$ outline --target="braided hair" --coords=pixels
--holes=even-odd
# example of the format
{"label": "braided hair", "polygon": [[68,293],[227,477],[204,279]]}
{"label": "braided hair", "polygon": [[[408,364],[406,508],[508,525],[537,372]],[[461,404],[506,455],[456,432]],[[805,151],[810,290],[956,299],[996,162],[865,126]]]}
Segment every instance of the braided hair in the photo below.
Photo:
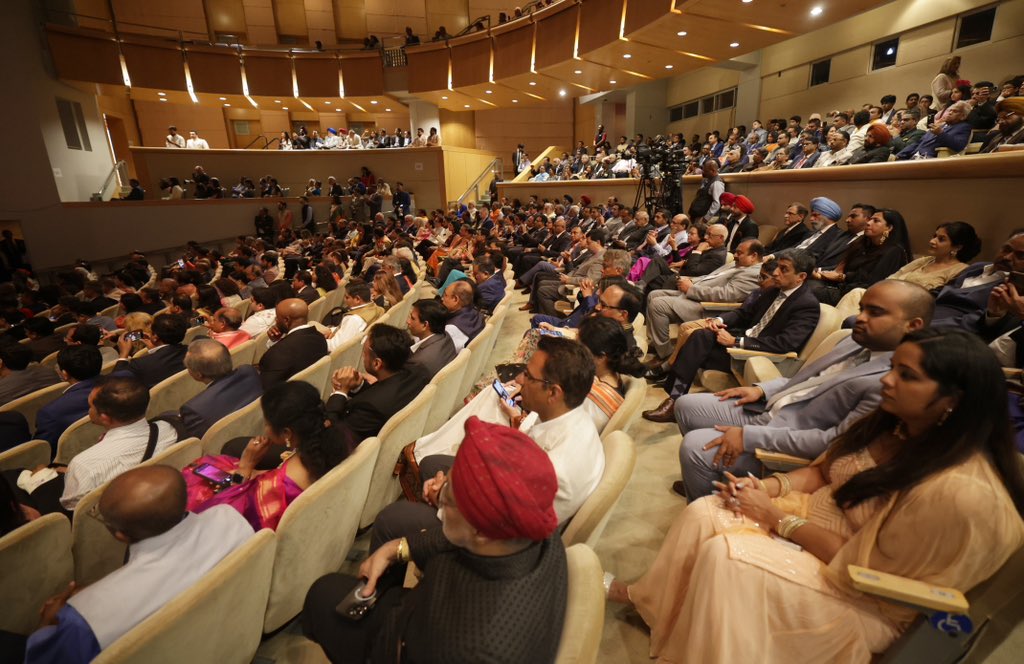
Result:
{"label": "braided hair", "polygon": [[275,430],[291,429],[295,437],[294,446],[303,465],[314,479],[318,479],[344,460],[355,447],[347,428],[332,426],[319,393],[313,386],[301,381],[290,381],[273,386],[262,397],[262,408],[265,420]]}

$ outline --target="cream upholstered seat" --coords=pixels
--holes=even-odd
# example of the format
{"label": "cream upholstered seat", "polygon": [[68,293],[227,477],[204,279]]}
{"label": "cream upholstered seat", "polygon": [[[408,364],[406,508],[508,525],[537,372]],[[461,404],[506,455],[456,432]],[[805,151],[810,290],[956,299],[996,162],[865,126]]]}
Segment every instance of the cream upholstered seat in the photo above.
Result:
{"label": "cream upholstered seat", "polygon": [[[771,360],[763,357],[752,357],[745,362],[743,383],[749,385],[781,377],[779,370]],[[826,354],[832,351],[839,342],[849,337],[853,330],[849,329],[840,329],[833,332],[823,339],[819,345],[808,355],[805,364],[814,362]]]}
{"label": "cream upholstered seat", "polygon": [[268,350],[269,332],[265,331],[258,335],[253,339],[255,346],[251,364],[258,364],[263,355]]}
{"label": "cream upholstered seat", "polygon": [[93,660],[93,664],[179,664],[184,660],[198,663],[245,664],[250,663],[260,643],[262,619],[266,607],[275,552],[274,533],[265,529],[223,559],[199,582],[173,599],[105,649]]}
{"label": "cream upholstered seat", "polygon": [[[123,565],[127,546],[114,538],[103,523],[89,514],[98,504],[109,482],[85,495],[75,507],[71,530],[76,582],[81,585],[95,582]],[[168,465],[180,470],[200,456],[202,449],[200,441],[194,437],[174,444],[141,465]]]}
{"label": "cream upholstered seat", "polygon": [[331,361],[329,356],[324,356],[308,367],[300,371],[287,380],[292,381],[301,381],[306,382],[316,388],[319,393],[323,394],[329,382],[331,373]]}
{"label": "cream upholstered seat", "polygon": [[150,399],[146,414],[147,419],[151,419],[165,412],[178,412],[182,405],[200,393],[206,388],[205,384],[192,378],[187,370],[182,370],[158,383],[150,389]]}
{"label": "cream upholstered seat", "polygon": [[120,305],[119,304],[115,304],[99,311],[97,315],[103,317],[112,317],[116,316]]}
{"label": "cream upholstered seat", "polygon": [[210,331],[205,325],[198,325],[191,327],[187,330],[181,343],[187,346],[194,340],[202,336],[205,337],[209,337]]}
{"label": "cream upholstered seat", "polygon": [[463,406],[462,401],[467,395],[483,371],[490,358],[496,342],[496,327],[492,322],[488,322],[485,327],[467,346],[472,351],[463,380],[457,391],[452,409],[452,413]]}
{"label": "cream upholstered seat", "polygon": [[[328,291],[326,298],[326,303],[324,309],[324,316],[334,308],[342,305],[345,294],[345,288],[347,284],[347,279],[343,279],[334,290]],[[317,321],[322,323],[322,319]]]}
{"label": "cream upholstered seat", "polygon": [[247,317],[250,308],[251,302],[251,298],[246,298],[232,306],[239,313],[243,320]]}
{"label": "cream upholstered seat", "polygon": [[372,524],[380,510],[395,500],[400,492],[400,484],[394,473],[394,469],[403,448],[408,444],[416,440],[423,432],[423,428],[437,388],[428,384],[414,400],[390,418],[382,428],[378,436],[380,440],[380,451],[372,475],[359,526],[364,528]]}
{"label": "cream upholstered seat", "polygon": [[264,421],[261,406],[261,399],[257,399],[244,407],[220,419],[209,428],[202,438],[203,454],[215,455],[220,454],[223,447],[229,440],[242,436],[253,436],[262,435],[264,427]]}
{"label": "cream upholstered seat", "polygon": [[35,431],[37,414],[41,409],[61,396],[70,385],[66,382],[60,382],[55,384],[32,392],[0,406],[0,412],[20,412],[26,419],[30,431]]}
{"label": "cream upholstered seat", "polygon": [[647,392],[647,382],[642,378],[637,378],[623,374],[621,378],[626,388],[625,399],[609,420],[601,432],[602,439],[615,432],[625,430],[636,417],[641,408]]}
{"label": "cream upholstered seat", "polygon": [[605,436],[602,440],[605,456],[605,467],[599,484],[571,519],[562,536],[563,542],[568,546],[579,543],[595,546],[634,471],[637,455],[635,443],[631,437],[622,431],[618,431]]}
{"label": "cream upholstered seat", "polygon": [[0,630],[26,635],[38,627],[40,610],[47,599],[65,589],[72,579],[71,527],[63,514],[48,514],[19,527],[0,538],[0,569],[5,570],[0,576]]}
{"label": "cream upholstered seat", "polygon": [[309,321],[315,321],[319,322],[324,316],[326,312],[325,308],[327,301],[325,297],[320,297],[308,306],[308,315],[307,317]]}
{"label": "cream upholstered seat", "polygon": [[300,612],[306,594],[313,582],[322,575],[337,571],[343,564],[355,538],[360,516],[380,447],[379,438],[364,439],[349,457],[307,488],[287,508],[276,529],[277,546],[269,599],[263,625],[263,632],[272,632],[287,622]]}
{"label": "cream upholstered seat", "polygon": [[586,544],[578,544],[566,549],[568,573],[568,595],[561,637],[555,664],[594,664],[597,660],[602,637],[606,599],[604,592],[602,567],[595,553]]}
{"label": "cream upholstered seat", "polygon": [[427,416],[423,431],[429,433],[436,431],[448,418],[453,409],[454,404],[460,398],[458,392],[461,386],[473,352],[468,348],[463,348],[454,359],[441,369],[432,379],[429,384],[437,386],[436,397]]}
{"label": "cream upholstered seat", "polygon": [[78,454],[96,444],[104,431],[102,427],[91,422],[88,414],[68,427],[58,440],[57,450],[54,461],[58,463],[68,464]]}
{"label": "cream upholstered seat", "polygon": [[253,358],[256,348],[256,343],[255,339],[250,339],[236,346],[229,350],[233,368],[237,368],[242,365],[253,364]]}
{"label": "cream upholstered seat", "polygon": [[0,453],[0,470],[23,469],[30,469],[50,463],[51,449],[48,441],[36,439],[16,446]]}

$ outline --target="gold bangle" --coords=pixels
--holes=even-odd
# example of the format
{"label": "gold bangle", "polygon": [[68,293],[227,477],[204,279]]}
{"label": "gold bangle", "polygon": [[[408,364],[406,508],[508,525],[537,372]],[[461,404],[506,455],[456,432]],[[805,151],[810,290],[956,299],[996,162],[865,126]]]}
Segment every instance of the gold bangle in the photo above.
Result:
{"label": "gold bangle", "polygon": [[780,536],[786,539],[790,539],[793,533],[799,528],[807,524],[807,520],[795,515],[787,515],[778,521],[775,530]]}
{"label": "gold bangle", "polygon": [[396,552],[396,560],[400,563],[405,563],[409,562],[408,547],[407,539],[403,537],[399,540]]}
{"label": "gold bangle", "polygon": [[771,475],[771,477],[775,477],[779,482],[780,486],[780,493],[776,497],[780,498],[789,494],[792,489],[791,482],[787,475],[783,473],[777,472]]}

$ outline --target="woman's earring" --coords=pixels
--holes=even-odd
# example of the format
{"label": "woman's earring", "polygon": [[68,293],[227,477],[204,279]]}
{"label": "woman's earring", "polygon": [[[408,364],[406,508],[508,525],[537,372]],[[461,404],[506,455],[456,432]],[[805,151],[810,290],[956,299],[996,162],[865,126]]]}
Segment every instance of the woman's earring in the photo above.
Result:
{"label": "woman's earring", "polygon": [[957,257],[958,250],[957,249],[953,249],[950,253],[950,257],[953,259],[956,259]]}
{"label": "woman's earring", "polygon": [[886,242],[889,237],[890,233],[888,230],[883,232],[882,237],[882,243]]}
{"label": "woman's earring", "polygon": [[953,407],[948,407],[940,416],[937,422],[937,426],[942,427],[946,422],[950,416],[953,411]]}

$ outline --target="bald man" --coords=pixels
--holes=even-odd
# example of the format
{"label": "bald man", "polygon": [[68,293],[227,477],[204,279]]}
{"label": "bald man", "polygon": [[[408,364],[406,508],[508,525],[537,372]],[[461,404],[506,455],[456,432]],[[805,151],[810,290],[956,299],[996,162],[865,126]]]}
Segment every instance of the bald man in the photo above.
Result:
{"label": "bald man", "polygon": [[470,342],[484,329],[485,323],[479,312],[473,305],[473,287],[468,281],[460,280],[449,285],[442,296],[441,301],[449,313],[448,319],[445,330],[452,339],[456,350],[460,350]]}
{"label": "bald man", "polygon": [[242,322],[242,316],[239,311],[231,307],[224,307],[216,311],[213,316],[205,325],[210,331],[210,338],[220,342],[229,350],[252,338],[249,332],[240,329]]}
{"label": "bald man", "polygon": [[179,471],[169,466],[150,466],[129,470],[111,481],[99,503],[100,517],[114,538],[128,545],[129,561],[122,567],[81,591],[72,584],[62,593],[48,600],[42,611],[41,627],[28,638],[25,661],[32,664],[46,662],[76,664],[89,662],[112,643],[181,593],[198,582],[219,562],[254,535],[252,528],[241,514],[228,505],[216,506],[197,515],[186,511],[187,498],[185,481]]}
{"label": "bald man", "polygon": [[287,298],[276,305],[275,325],[269,329],[269,347],[259,362],[260,373],[264,391],[278,384],[286,381],[294,375],[328,354],[327,340],[315,327],[308,322],[308,306],[303,300],[296,298]]}

